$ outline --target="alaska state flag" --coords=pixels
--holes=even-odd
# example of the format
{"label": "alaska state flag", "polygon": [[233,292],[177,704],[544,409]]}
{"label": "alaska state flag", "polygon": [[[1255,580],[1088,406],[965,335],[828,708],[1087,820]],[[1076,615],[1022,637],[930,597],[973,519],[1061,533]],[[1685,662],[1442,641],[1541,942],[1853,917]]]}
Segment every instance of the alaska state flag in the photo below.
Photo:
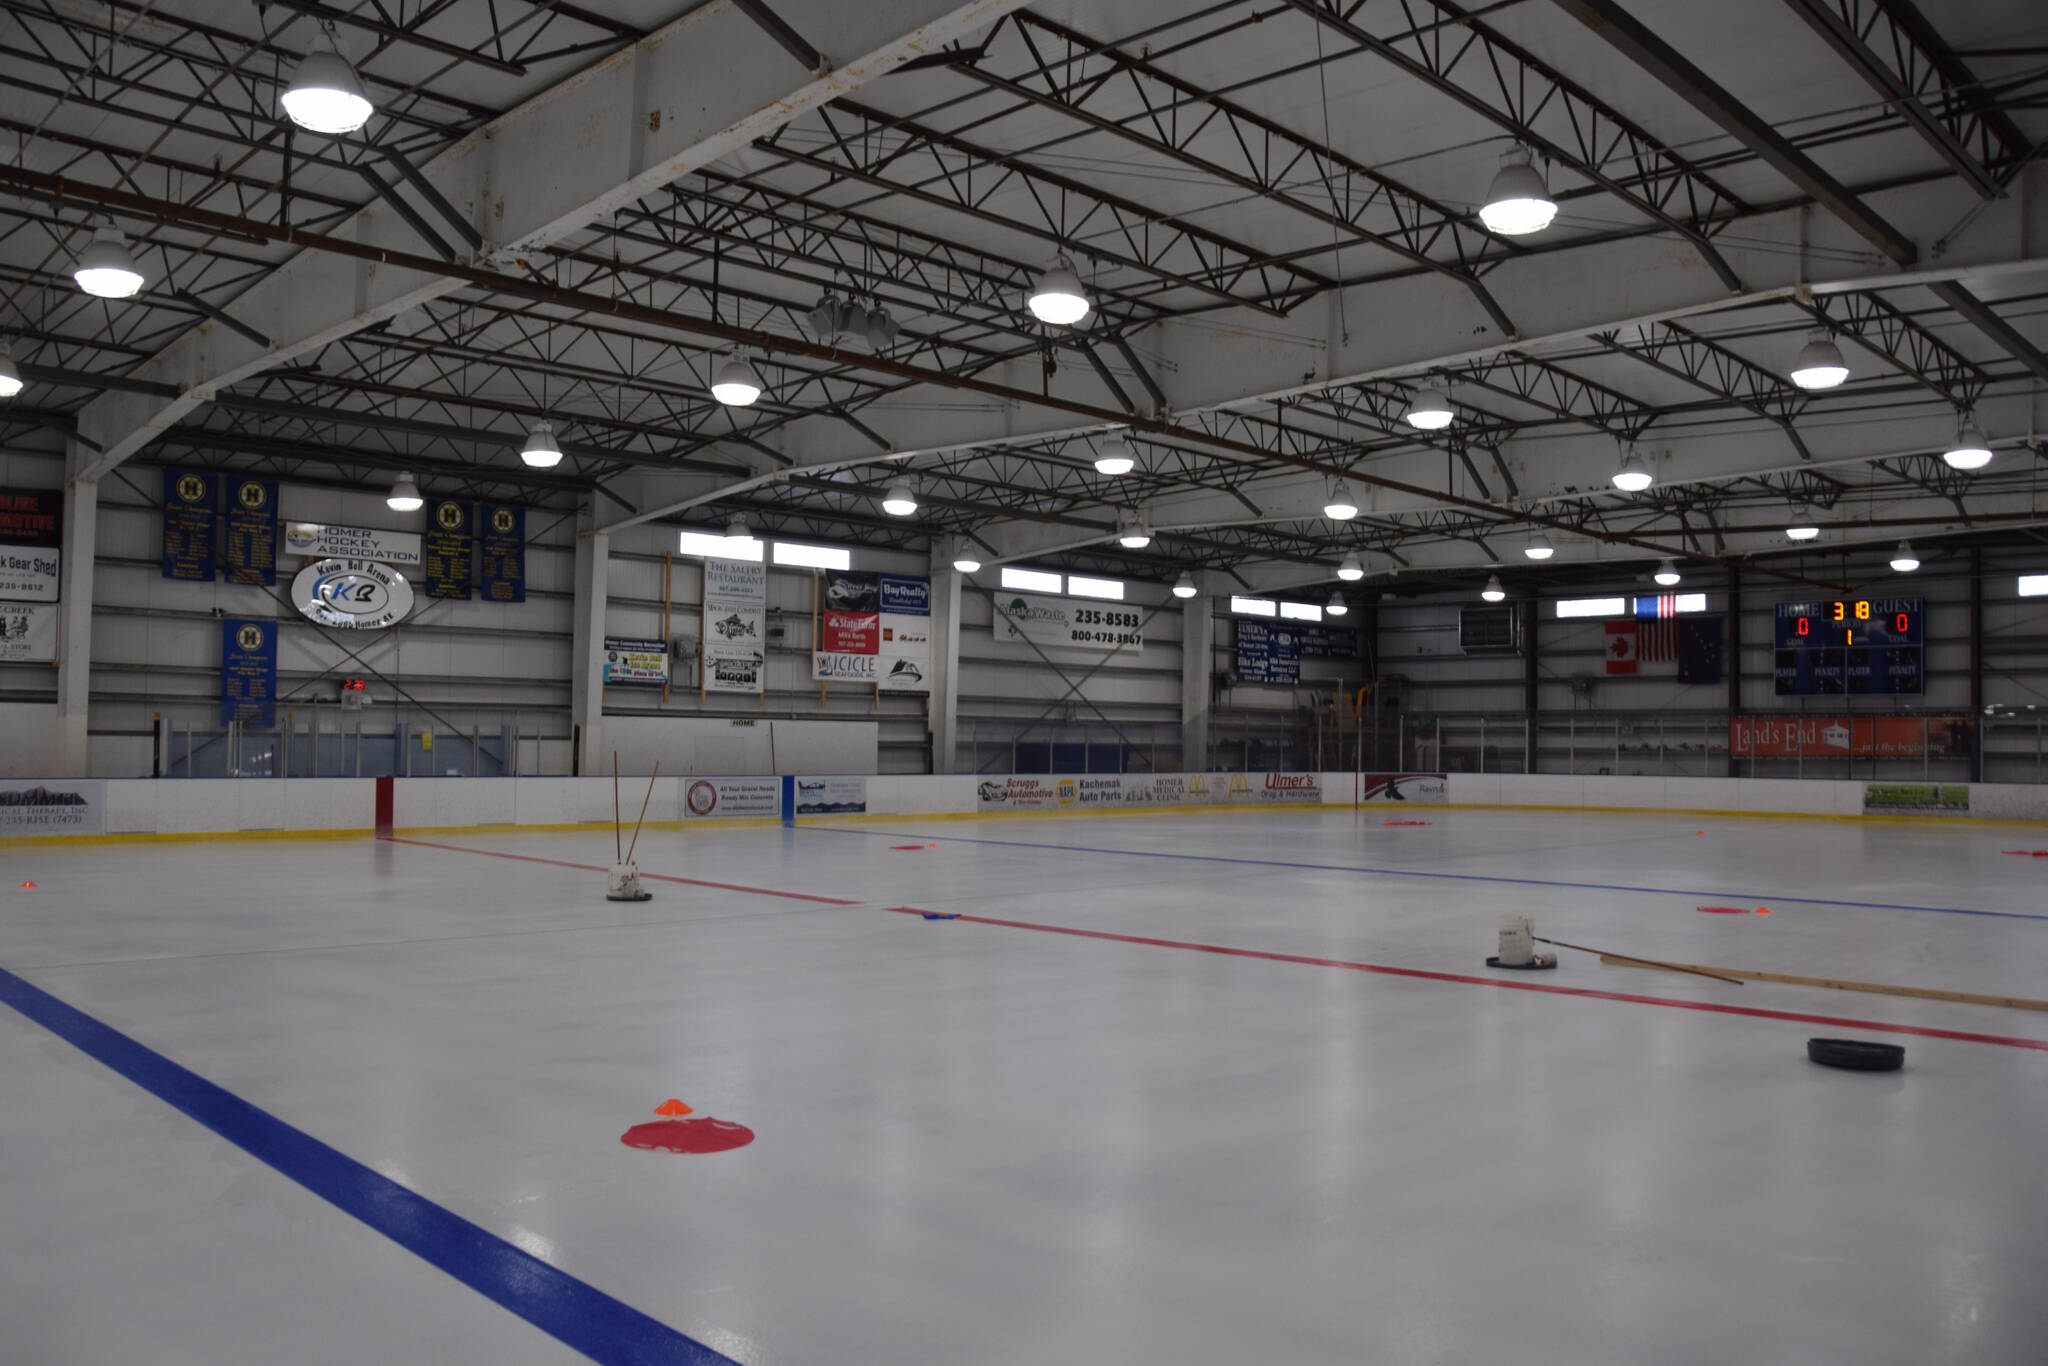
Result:
{"label": "alaska state flag", "polygon": [[1723,618],[1717,616],[1709,617],[1688,616],[1677,619],[1677,676],[1680,683],[1715,683],[1723,678]]}

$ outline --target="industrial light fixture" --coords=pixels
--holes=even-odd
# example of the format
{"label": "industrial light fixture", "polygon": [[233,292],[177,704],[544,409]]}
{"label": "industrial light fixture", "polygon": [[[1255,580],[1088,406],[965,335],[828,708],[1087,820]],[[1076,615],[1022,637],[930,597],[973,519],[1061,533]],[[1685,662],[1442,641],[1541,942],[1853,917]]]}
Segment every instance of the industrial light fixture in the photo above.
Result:
{"label": "industrial light fixture", "polygon": [[1489,187],[1486,201],[1480,210],[1481,221],[1489,231],[1506,237],[1538,233],[1551,225],[1558,207],[1550,196],[1542,174],[1533,166],[1531,151],[1526,147],[1518,144],[1503,155],[1500,169]]}
{"label": "industrial light fixture", "polygon": [[142,289],[146,279],[130,253],[125,235],[109,221],[96,229],[92,240],[79,255],[74,270],[74,279],[82,290],[97,297],[115,299],[132,297]]}
{"label": "industrial light fixture", "polygon": [[24,386],[23,381],[11,355],[11,343],[5,340],[0,340],[0,398],[10,398],[20,393]]}
{"label": "industrial light fixture", "polygon": [[1619,490],[1631,493],[1640,492],[1650,487],[1654,481],[1653,476],[1632,445],[1627,450],[1621,465],[1612,476],[1612,484]]}
{"label": "industrial light fixture", "polygon": [[1174,596],[1185,599],[1195,596],[1198,590],[1190,573],[1183,570],[1172,587],[1172,592]]}
{"label": "industrial light fixture", "polygon": [[1672,559],[1666,558],[1661,560],[1653,576],[1656,583],[1665,587],[1672,587],[1681,582],[1681,576]]}
{"label": "industrial light fixture", "polygon": [[890,515],[902,517],[911,515],[917,511],[918,503],[908,480],[899,479],[889,484],[882,501],[882,509]]}
{"label": "industrial light fixture", "polygon": [[1890,566],[1895,572],[1906,573],[1916,571],[1921,563],[1909,541],[1900,540],[1890,561]]}
{"label": "industrial light fixture", "polygon": [[1547,560],[1555,554],[1554,546],[1542,532],[1538,531],[1532,535],[1524,547],[1524,553],[1527,558],[1538,561]]}
{"label": "industrial light fixture", "polygon": [[806,313],[805,318],[812,332],[822,340],[828,341],[849,330],[848,306],[829,288],[814,308]]}
{"label": "industrial light fixture", "polygon": [[1825,330],[1818,330],[1812,333],[1800,353],[1790,374],[1792,382],[1801,389],[1820,390],[1836,387],[1846,380],[1850,372],[1839,349]]}
{"label": "industrial light fixture", "polygon": [[424,500],[414,478],[408,474],[401,474],[394,482],[387,496],[387,504],[391,509],[401,512],[412,512],[422,507]]}
{"label": "industrial light fixture", "polygon": [[956,542],[951,558],[951,565],[956,572],[967,574],[978,572],[982,567],[982,562],[972,549],[970,542],[963,538]]}
{"label": "industrial light fixture", "polygon": [[1089,313],[1091,305],[1079,276],[1065,257],[1061,257],[1054,266],[1041,273],[1028,300],[1029,309],[1036,318],[1045,323],[1057,326],[1069,326],[1078,322]]}
{"label": "industrial light fixture", "polygon": [[1343,521],[1356,517],[1359,509],[1344,480],[1336,479],[1330,482],[1323,513],[1332,520]]}
{"label": "industrial light fixture", "polygon": [[563,453],[553,434],[551,421],[543,419],[535,423],[521,452],[522,461],[529,466],[537,468],[551,468],[563,459]]}
{"label": "industrial light fixture", "polygon": [[735,515],[728,523],[724,533],[724,539],[728,542],[740,542],[754,539],[750,529],[744,517]]}
{"label": "industrial light fixture", "polygon": [[1497,575],[1490,575],[1480,595],[1482,599],[1490,603],[1498,603],[1505,599],[1506,593]]}
{"label": "industrial light fixture", "polygon": [[1424,430],[1438,430],[1449,426],[1454,421],[1454,411],[1450,400],[1443,390],[1432,388],[1419,392],[1410,405],[1404,418],[1410,426]]}
{"label": "industrial light fixture", "polygon": [[1338,592],[1333,592],[1325,608],[1326,614],[1336,617],[1342,617],[1348,613],[1348,606]]}
{"label": "industrial light fixture", "polygon": [[340,51],[332,21],[322,21],[318,45],[299,61],[279,101],[292,122],[314,133],[332,136],[353,133],[365,126],[375,109],[365,95],[357,73]]}
{"label": "industrial light fixture", "polygon": [[1341,562],[1337,572],[1338,578],[1345,581],[1356,581],[1364,577],[1364,570],[1358,554],[1347,554]]}
{"label": "industrial light fixture", "polygon": [[1792,509],[1791,520],[1784,533],[1788,540],[1804,542],[1819,537],[1820,529],[1815,522],[1810,508],[1804,504],[1795,504]]}
{"label": "industrial light fixture", "polygon": [[863,319],[862,334],[874,352],[881,353],[893,345],[900,331],[900,324],[877,302],[866,311]]}
{"label": "industrial light fixture", "polygon": [[1128,514],[1120,518],[1117,535],[1119,545],[1127,549],[1142,549],[1149,545],[1153,539],[1151,530],[1137,514]]}
{"label": "industrial light fixture", "polygon": [[1104,441],[1094,460],[1094,466],[1097,472],[1107,476],[1119,476],[1130,472],[1135,466],[1135,458],[1129,445],[1122,437],[1112,435]]}
{"label": "industrial light fixture", "polygon": [[760,378],[749,361],[743,355],[735,354],[722,359],[715,372],[711,387],[712,397],[729,406],[749,406],[757,400],[763,388]]}
{"label": "industrial light fixture", "polygon": [[1993,454],[1985,437],[1966,411],[1961,417],[1958,436],[1953,445],[1944,454],[1943,458],[1948,465],[1959,470],[1974,470],[1982,468],[1992,462]]}

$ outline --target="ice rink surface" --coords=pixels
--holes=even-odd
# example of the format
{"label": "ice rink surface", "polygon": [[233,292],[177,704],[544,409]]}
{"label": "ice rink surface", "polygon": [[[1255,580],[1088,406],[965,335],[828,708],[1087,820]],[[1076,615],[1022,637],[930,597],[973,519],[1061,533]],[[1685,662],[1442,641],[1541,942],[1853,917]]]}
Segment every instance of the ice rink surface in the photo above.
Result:
{"label": "ice rink surface", "polygon": [[[695,1341],[747,1363],[2027,1363],[2048,1357],[2048,1049],[2048,1014],[1613,967],[1572,951],[1547,975],[1487,970],[1501,912],[1530,913],[1538,934],[1654,959],[2048,998],[2048,861],[2000,853],[2048,845],[2038,828],[1380,809],[958,821],[914,817],[644,835],[651,903],[603,901],[610,832],[0,850],[0,967],[407,1189]],[[14,1010],[0,1010],[0,1331],[8,1364],[556,1362],[585,1358]],[[619,1137],[668,1096],[756,1132],[750,1146],[706,1156],[633,1151]],[[1906,1069],[1878,1076],[1816,1068],[1804,1055],[1813,1034],[1903,1042]]]}

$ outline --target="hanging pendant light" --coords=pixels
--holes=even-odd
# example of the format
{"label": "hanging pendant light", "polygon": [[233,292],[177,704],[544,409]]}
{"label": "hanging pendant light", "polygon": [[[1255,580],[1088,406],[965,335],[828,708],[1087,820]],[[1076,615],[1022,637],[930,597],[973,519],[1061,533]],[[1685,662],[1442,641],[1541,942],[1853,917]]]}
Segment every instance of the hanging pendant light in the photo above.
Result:
{"label": "hanging pendant light", "polygon": [[1794,385],[1807,390],[1822,390],[1840,386],[1848,377],[1850,372],[1840,350],[1825,330],[1818,330],[1810,334],[1789,374]]}
{"label": "hanging pendant light", "polygon": [[1172,587],[1172,594],[1179,598],[1185,599],[1194,597],[1197,593],[1197,587],[1190,573],[1183,570]]}
{"label": "hanging pendant light", "polygon": [[730,406],[750,406],[759,398],[763,387],[758,374],[743,355],[735,354],[727,357],[717,366],[711,386],[711,393],[720,403]]}
{"label": "hanging pendant light", "polygon": [[0,398],[11,398],[20,393],[25,385],[11,354],[11,343],[0,339]]}
{"label": "hanging pendant light", "polygon": [[131,255],[124,233],[109,221],[97,229],[90,244],[78,255],[73,277],[82,290],[97,297],[115,299],[131,298],[142,289],[146,279]]}
{"label": "hanging pendant light", "polygon": [[1994,457],[1986,438],[1967,412],[1961,420],[1957,439],[1943,457],[1948,466],[1961,470],[1976,470],[1987,466]]}
{"label": "hanging pendant light", "polygon": [[1498,603],[1505,599],[1506,593],[1497,575],[1490,575],[1480,595],[1487,603]]}
{"label": "hanging pendant light", "polygon": [[1558,207],[1550,196],[1542,174],[1534,167],[1530,150],[1518,144],[1503,155],[1500,169],[1488,190],[1486,202],[1480,210],[1481,221],[1490,232],[1506,236],[1520,236],[1539,232],[1551,225]]}
{"label": "hanging pendant light", "polygon": [[1094,460],[1094,467],[1098,473],[1113,477],[1129,473],[1135,466],[1135,456],[1128,442],[1120,436],[1112,435],[1105,440]]}
{"label": "hanging pendant light", "polygon": [[1119,545],[1127,549],[1142,549],[1149,545],[1153,539],[1151,530],[1137,514],[1127,514],[1119,520],[1117,537]]}
{"label": "hanging pendant light", "polygon": [[1061,257],[1054,266],[1041,273],[1028,300],[1029,309],[1040,321],[1057,326],[1070,326],[1082,320],[1089,312],[1092,306],[1079,276],[1065,257]]}
{"label": "hanging pendant light", "polygon": [[1555,552],[1554,547],[1545,534],[1539,531],[1532,535],[1524,547],[1524,554],[1529,560],[1542,561],[1551,558]]}
{"label": "hanging pendant light", "polygon": [[394,482],[387,496],[387,504],[391,509],[401,512],[412,512],[422,507],[424,500],[414,478],[408,474],[401,474]]}
{"label": "hanging pendant light", "polygon": [[1333,592],[1325,608],[1326,613],[1333,617],[1342,617],[1348,613],[1348,606],[1339,592]]}
{"label": "hanging pendant light", "polygon": [[1344,521],[1355,517],[1360,510],[1343,480],[1331,480],[1323,512],[1325,516],[1333,520]]}
{"label": "hanging pendant light", "polygon": [[1627,450],[1622,463],[1612,477],[1614,487],[1624,492],[1635,493],[1648,489],[1654,483],[1654,478],[1632,445]]}
{"label": "hanging pendant light", "polygon": [[1890,566],[1895,572],[1908,573],[1916,571],[1922,563],[1908,540],[1900,540],[1890,561]]}
{"label": "hanging pendant light", "polygon": [[367,123],[374,110],[354,69],[340,50],[332,22],[323,21],[321,35],[315,47],[298,62],[280,101],[292,122],[312,133],[333,136],[355,133]]}
{"label": "hanging pendant light", "polygon": [[563,453],[554,436],[551,422],[545,419],[536,421],[521,452],[521,458],[526,465],[536,468],[550,468],[558,464],[563,458]]}
{"label": "hanging pendant light", "polygon": [[1337,571],[1338,578],[1345,581],[1356,581],[1364,577],[1364,570],[1358,554],[1347,554],[1343,559]]}
{"label": "hanging pendant light", "polygon": [[918,503],[908,480],[899,479],[889,484],[882,501],[883,510],[891,516],[908,517],[917,511]]}
{"label": "hanging pendant light", "polygon": [[1653,576],[1656,583],[1665,587],[1675,586],[1681,582],[1681,576],[1672,559],[1666,558],[1661,560]]}
{"label": "hanging pendant light", "polygon": [[972,548],[971,542],[963,537],[956,542],[951,557],[951,565],[956,572],[967,574],[978,572],[982,567],[982,561]]}
{"label": "hanging pendant light", "polygon": [[745,517],[736,515],[730,519],[723,534],[723,538],[728,542],[744,542],[754,539]]}
{"label": "hanging pendant light", "polygon": [[1813,540],[1819,536],[1820,528],[1816,523],[1810,508],[1804,504],[1794,504],[1792,510],[1791,519],[1784,532],[1787,539],[1797,542]]}
{"label": "hanging pendant light", "polygon": [[1419,392],[1410,405],[1404,419],[1413,427],[1423,430],[1439,430],[1449,426],[1454,421],[1454,409],[1448,396],[1440,389],[1431,388]]}

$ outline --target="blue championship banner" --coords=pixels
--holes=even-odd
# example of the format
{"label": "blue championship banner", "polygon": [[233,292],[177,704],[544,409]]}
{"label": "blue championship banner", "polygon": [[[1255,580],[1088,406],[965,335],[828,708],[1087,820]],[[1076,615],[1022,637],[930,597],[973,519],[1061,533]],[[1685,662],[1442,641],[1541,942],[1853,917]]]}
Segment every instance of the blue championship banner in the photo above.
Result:
{"label": "blue championship banner", "polygon": [[481,506],[481,550],[480,577],[483,600],[493,602],[523,602],[525,598],[524,563],[524,508],[512,506],[485,504]]}
{"label": "blue championship banner", "polygon": [[469,600],[473,589],[472,560],[472,505],[466,501],[438,499],[431,502],[423,539],[423,576],[426,598]]}
{"label": "blue championship banner", "polygon": [[225,619],[222,623],[222,648],[220,721],[224,725],[235,721],[267,730],[275,726],[277,647],[277,625],[270,621]]}
{"label": "blue championship banner", "polygon": [[213,473],[170,469],[164,471],[161,577],[182,580],[212,580],[215,575],[218,476]]}
{"label": "blue championship banner", "polygon": [[277,580],[278,514],[278,482],[230,475],[222,565],[227,583],[274,586]]}

